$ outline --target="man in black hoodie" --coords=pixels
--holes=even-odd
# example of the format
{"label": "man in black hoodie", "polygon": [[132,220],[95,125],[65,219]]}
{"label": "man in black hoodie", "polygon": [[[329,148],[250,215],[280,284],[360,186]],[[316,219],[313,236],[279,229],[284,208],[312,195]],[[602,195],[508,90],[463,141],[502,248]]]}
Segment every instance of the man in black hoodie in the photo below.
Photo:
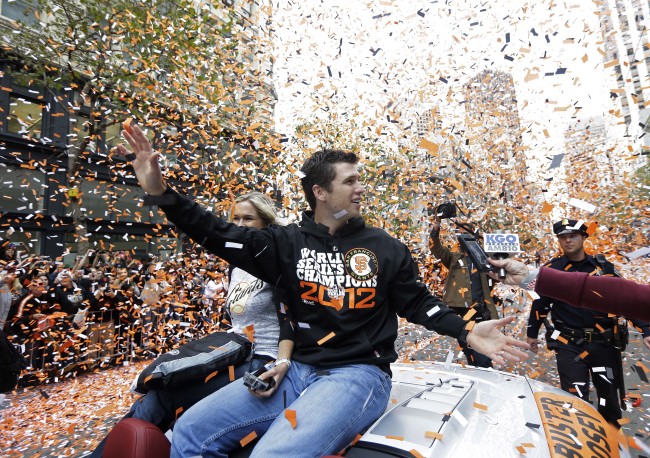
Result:
{"label": "man in black hoodie", "polygon": [[282,284],[288,293],[287,304],[277,306],[281,325],[280,339],[294,340],[293,355],[279,355],[276,365],[260,376],[263,380],[274,379],[277,385],[266,391],[249,392],[242,383],[230,384],[204,401],[210,408],[191,408],[175,425],[172,443],[172,456],[184,457],[202,455],[226,457],[228,451],[268,432],[255,447],[252,456],[274,457],[327,455],[339,452],[383,413],[388,401],[391,387],[390,364],[398,358],[394,348],[399,316],[446,335],[463,340],[499,364],[525,359],[527,355],[516,347],[527,348],[526,344],[502,334],[497,328],[511,322],[512,318],[482,322],[472,326],[453,313],[417,280],[417,268],[406,246],[380,229],[366,226],[360,212],[364,189],[356,166],[358,159],[356,154],[335,150],[317,152],[307,160],[301,170],[302,185],[312,212],[305,212],[301,225],[272,226],[259,230],[229,224],[166,186],[158,162],[159,153],[153,151],[148,140],[137,126],[130,127],[122,133],[134,152],[120,146],[120,152],[131,161],[141,186],[149,195],[144,202],[161,207],[168,218],[196,242],[222,258],[271,284]]}

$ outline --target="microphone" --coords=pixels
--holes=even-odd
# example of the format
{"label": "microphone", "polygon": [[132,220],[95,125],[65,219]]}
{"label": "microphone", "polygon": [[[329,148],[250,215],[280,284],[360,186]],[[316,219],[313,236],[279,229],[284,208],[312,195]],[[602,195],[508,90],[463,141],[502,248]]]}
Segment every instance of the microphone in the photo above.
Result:
{"label": "microphone", "polygon": [[[498,260],[505,259],[511,255],[521,253],[518,234],[504,233],[506,234],[496,233],[492,233],[490,234],[484,234],[484,250],[488,256]],[[499,278],[503,280],[506,276],[505,268],[499,268]]]}

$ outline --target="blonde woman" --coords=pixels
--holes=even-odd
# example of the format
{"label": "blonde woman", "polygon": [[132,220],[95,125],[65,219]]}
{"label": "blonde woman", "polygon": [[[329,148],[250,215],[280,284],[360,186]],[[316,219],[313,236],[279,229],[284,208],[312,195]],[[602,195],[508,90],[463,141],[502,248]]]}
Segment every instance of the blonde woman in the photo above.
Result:
{"label": "blonde woman", "polygon": [[[226,307],[233,330],[246,337],[245,329],[254,329],[254,354],[250,361],[235,368],[235,378],[239,379],[247,372],[252,372],[269,362],[278,359],[279,355],[286,359],[291,356],[293,342],[287,341],[280,342],[278,351],[279,327],[275,304],[273,298],[274,292],[268,283],[262,281],[238,268],[231,270]],[[230,382],[229,374],[225,372],[214,377],[208,382],[186,387],[181,391],[152,390],[133,404],[131,410],[127,416],[144,420],[154,424],[164,431],[177,419],[177,412],[191,412],[194,417],[201,417],[204,411],[209,413],[213,409],[209,396]],[[237,225],[260,229],[276,222],[277,214],[272,200],[260,192],[251,192],[236,198],[230,221]],[[100,457],[106,438],[90,456]]]}

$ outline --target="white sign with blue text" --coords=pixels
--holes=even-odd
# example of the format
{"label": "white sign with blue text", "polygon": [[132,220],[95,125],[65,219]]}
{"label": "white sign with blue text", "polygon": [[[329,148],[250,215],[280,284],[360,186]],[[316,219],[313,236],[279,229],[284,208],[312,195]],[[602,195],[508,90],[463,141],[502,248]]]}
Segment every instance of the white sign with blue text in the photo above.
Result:
{"label": "white sign with blue text", "polygon": [[484,234],[484,251],[487,253],[504,253],[511,254],[520,252],[519,237],[517,234]]}

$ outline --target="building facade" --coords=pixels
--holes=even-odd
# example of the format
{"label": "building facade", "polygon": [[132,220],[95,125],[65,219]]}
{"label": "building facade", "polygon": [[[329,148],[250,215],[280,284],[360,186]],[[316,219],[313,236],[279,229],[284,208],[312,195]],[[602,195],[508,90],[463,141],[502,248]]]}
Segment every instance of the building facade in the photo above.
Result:
{"label": "building facade", "polygon": [[[62,85],[58,88],[44,87],[27,77],[14,57],[21,51],[5,46],[0,63],[0,230],[1,237],[10,226],[15,232],[10,239],[20,245],[21,251],[54,257],[73,256],[80,249],[78,219],[73,217],[70,209],[74,206],[80,213],[84,235],[91,248],[98,250],[130,250],[136,256],[149,253],[165,256],[180,251],[182,241],[158,210],[142,206],[143,193],[123,160],[112,155],[114,148],[121,140],[121,117],[101,124],[103,128],[85,144],[86,152],[75,164],[69,160],[71,145],[84,136],[93,107],[82,105],[76,112],[68,109],[80,88]],[[192,195],[210,185],[202,182],[220,167],[230,167],[218,160],[229,155],[244,160],[241,149],[257,150],[260,130],[270,130],[277,96],[272,83],[272,63],[265,47],[264,29],[256,21],[268,21],[269,9],[262,9],[258,1],[249,2],[226,2],[218,7],[234,9],[240,46],[230,67],[240,69],[236,76],[224,75],[223,84],[238,93],[220,113],[221,135],[217,138],[205,138],[186,127],[192,123],[175,123],[168,120],[148,126],[147,133],[156,149],[168,151],[163,165],[182,170],[183,174],[169,174],[169,182]],[[34,2],[1,0],[0,27],[4,34],[19,31],[18,21],[28,25],[39,16],[33,14]],[[246,111],[246,122],[235,122],[227,116],[237,110]],[[69,175],[71,167],[78,167],[79,184],[71,187]],[[110,110],[104,109],[100,116],[110,120]],[[253,84],[242,85],[245,75]],[[211,111],[211,106],[200,106],[202,110]]]}
{"label": "building facade", "polygon": [[637,0],[601,0],[597,2],[604,47],[604,67],[612,71],[617,85],[611,91],[611,96],[615,103],[615,113],[626,128],[626,135],[635,155],[638,156],[637,167],[646,163],[641,156],[647,155],[650,150],[650,73],[650,46],[648,46],[648,21],[650,17],[650,7],[647,1]]}

